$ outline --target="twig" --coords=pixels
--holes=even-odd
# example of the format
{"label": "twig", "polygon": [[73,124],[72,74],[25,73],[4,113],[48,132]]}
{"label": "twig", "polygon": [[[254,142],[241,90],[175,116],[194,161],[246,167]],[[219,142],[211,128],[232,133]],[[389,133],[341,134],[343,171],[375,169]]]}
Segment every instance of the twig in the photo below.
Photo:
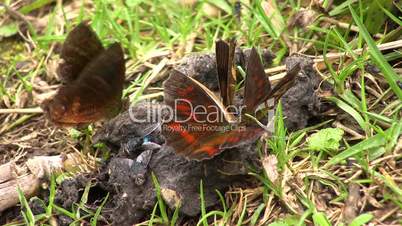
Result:
{"label": "twig", "polygon": [[139,97],[138,100],[139,101],[143,100],[156,98],[162,96],[163,96],[163,92],[156,92],[158,93],[145,94]]}
{"label": "twig", "polygon": [[36,156],[31,159],[29,159],[21,169],[16,171],[14,167],[10,167],[10,164],[1,165],[0,169],[5,170],[9,170],[9,172],[2,172],[5,180],[0,183],[0,212],[8,208],[16,205],[19,201],[17,187],[19,187],[27,198],[32,197],[39,188],[43,178],[48,178],[52,174],[56,172],[71,172],[69,173],[79,172],[78,166],[85,163],[80,155],[76,153],[71,154],[54,156]]}
{"label": "twig", "polygon": [[34,108],[23,108],[7,109],[0,109],[0,114],[11,114],[15,113],[28,114],[41,113],[45,112],[39,107],[36,107]]}
{"label": "twig", "polygon": [[0,213],[8,208],[15,206],[19,201],[19,195],[17,189],[19,187],[26,197],[29,198],[33,196],[37,191],[39,189],[41,180],[32,174],[27,174],[29,175],[24,175],[14,180],[9,181],[0,184]]}
{"label": "twig", "polygon": [[286,70],[286,66],[284,65],[280,65],[282,66],[273,67],[275,68],[270,68],[265,70],[265,73],[272,74],[279,72],[285,71]]}
{"label": "twig", "polygon": [[30,114],[28,115],[23,115],[16,120],[11,123],[12,124],[7,124],[3,126],[0,130],[0,134],[2,134],[8,131],[21,124],[25,122],[35,115],[36,114]]}
{"label": "twig", "polygon": [[[327,22],[335,25],[341,28],[346,29],[350,29],[350,30],[358,33],[360,30],[357,26],[353,25],[351,25],[348,23],[341,22],[332,18],[327,17],[323,17],[323,20]],[[383,35],[378,33],[373,35],[375,36],[373,37],[378,38],[382,38],[383,36]]]}
{"label": "twig", "polygon": [[29,22],[27,18],[22,14],[15,10],[11,8],[7,5],[3,3],[0,3],[0,6],[4,7],[5,11],[12,17],[17,20],[23,21],[24,23],[29,24]]}
{"label": "twig", "polygon": [[336,127],[341,129],[350,134],[356,139],[364,139],[365,137],[357,132],[350,128],[345,126],[339,122],[335,122],[332,124]]}

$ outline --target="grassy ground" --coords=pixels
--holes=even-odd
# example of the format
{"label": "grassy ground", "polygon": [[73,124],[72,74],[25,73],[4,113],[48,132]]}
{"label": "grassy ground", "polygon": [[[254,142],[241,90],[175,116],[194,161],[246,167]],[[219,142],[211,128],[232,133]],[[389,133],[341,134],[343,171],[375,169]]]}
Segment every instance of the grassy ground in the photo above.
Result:
{"label": "grassy ground", "polygon": [[[27,157],[38,154],[43,155],[90,148],[91,128],[83,131],[53,128],[36,108],[57,86],[55,71],[57,64],[59,44],[71,28],[82,20],[88,20],[105,45],[117,41],[121,42],[128,57],[125,94],[133,102],[146,95],[147,78],[160,68],[161,59],[168,59],[171,65],[188,53],[212,51],[215,40],[236,37],[238,43],[245,47],[255,46],[271,49],[276,55],[272,73],[281,73],[284,57],[296,52],[314,57],[321,77],[334,89],[330,92],[321,91],[321,96],[335,106],[328,114],[331,121],[289,134],[284,127],[280,108],[277,112],[276,132],[274,138],[269,138],[261,143],[261,160],[269,173],[254,174],[260,184],[249,188],[233,188],[225,194],[221,194],[222,206],[214,210],[204,209],[198,219],[189,219],[188,224],[206,225],[212,222],[221,225],[260,225],[268,223],[272,225],[362,225],[370,222],[375,225],[402,225],[402,167],[401,110],[402,105],[401,74],[401,42],[402,32],[401,5],[388,0],[378,0],[316,1],[255,1],[251,4],[244,0],[239,8],[235,7],[233,1],[199,1],[195,5],[190,1],[162,0],[144,1],[138,0],[55,1],[51,0],[19,1],[5,0],[4,4],[10,7],[0,7],[0,154],[2,163],[21,155]],[[79,222],[90,222],[95,226],[100,213],[86,209],[84,197],[74,210],[65,210],[52,203],[47,203],[47,212],[36,217],[27,210],[23,211],[25,222],[52,224],[53,214],[66,215]],[[168,210],[160,199],[150,219],[142,225],[164,223],[174,225],[178,217],[178,212]],[[386,42],[392,45],[385,51],[380,51]],[[87,211],[88,215],[79,215],[79,209]],[[331,58],[331,53],[344,53]],[[53,190],[56,183],[51,183]],[[200,187],[202,201],[202,184]]]}

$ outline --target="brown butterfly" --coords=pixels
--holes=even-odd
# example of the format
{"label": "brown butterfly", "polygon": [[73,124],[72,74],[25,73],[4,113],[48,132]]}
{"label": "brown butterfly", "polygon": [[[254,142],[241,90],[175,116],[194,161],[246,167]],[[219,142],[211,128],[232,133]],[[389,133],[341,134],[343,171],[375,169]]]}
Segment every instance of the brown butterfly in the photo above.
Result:
{"label": "brown butterfly", "polygon": [[[258,106],[272,96],[278,97],[281,95],[275,95],[272,91],[270,82],[265,74],[260,58],[256,50],[252,49],[249,57],[245,82],[245,90],[243,104],[245,108],[245,112],[230,110],[224,103],[230,103],[233,96],[235,72],[233,63],[234,55],[234,41],[229,44],[219,40],[216,44],[216,53],[218,77],[222,101],[211,91],[198,81],[175,70],[171,74],[164,84],[164,95],[166,105],[173,109],[175,118],[165,121],[162,127],[162,133],[166,139],[166,144],[174,148],[177,153],[185,156],[191,159],[201,160],[211,158],[226,149],[235,147],[253,142],[263,134],[264,130],[252,121],[244,117],[244,113],[254,113]],[[289,85],[299,70],[294,70],[279,83],[280,87],[273,89],[280,90]],[[196,109],[202,109],[201,115]],[[210,118],[211,115],[215,117]]]}
{"label": "brown butterfly", "polygon": [[125,67],[124,54],[122,48],[119,43],[115,43],[105,49],[97,36],[85,22],[83,22],[74,28],[68,35],[62,48],[61,57],[63,61],[58,68],[58,73],[60,77],[65,83],[59,89],[54,97],[45,101],[42,105],[42,107],[51,121],[58,125],[65,126],[69,126],[94,122],[103,118],[108,118],[117,114],[120,110],[122,103],[122,94],[125,72]]}

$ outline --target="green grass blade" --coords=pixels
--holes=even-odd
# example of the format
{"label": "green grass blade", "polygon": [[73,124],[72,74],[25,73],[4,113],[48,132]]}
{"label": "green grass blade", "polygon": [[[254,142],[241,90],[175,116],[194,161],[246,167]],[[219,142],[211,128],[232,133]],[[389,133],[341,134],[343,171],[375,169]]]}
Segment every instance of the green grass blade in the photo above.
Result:
{"label": "green grass blade", "polygon": [[362,214],[360,215],[354,219],[353,220],[349,225],[350,226],[360,226],[364,225],[368,223],[373,219],[373,215],[371,214]]}
{"label": "green grass blade", "polygon": [[388,83],[391,88],[398,97],[398,98],[402,99],[402,91],[399,87],[397,83],[397,80],[401,81],[399,77],[396,73],[388,62],[387,62],[374,41],[371,37],[369,33],[366,28],[360,20],[359,17],[351,6],[349,4],[349,9],[355,22],[359,28],[360,32],[367,44],[369,48],[369,52],[375,64],[379,67]]}
{"label": "green grass blade", "polygon": [[149,226],[153,226],[156,215],[156,211],[158,208],[158,203],[156,203],[149,218],[148,225]]}
{"label": "green grass blade", "polygon": [[373,0],[375,1],[370,1],[370,3],[365,3],[368,4],[366,13],[365,22],[365,26],[367,29],[371,34],[375,34],[379,32],[384,25],[386,18],[387,18],[384,12],[384,11],[378,9],[378,5],[386,6],[384,7],[387,8],[391,8],[392,6],[392,1],[386,0]]}
{"label": "green grass blade", "polygon": [[90,222],[91,226],[95,226],[99,224],[97,224],[102,209],[109,197],[109,193],[107,193],[106,198],[105,196],[102,202],[98,208],[97,208],[95,213],[93,217],[91,218]]}
{"label": "green grass blade", "polygon": [[46,209],[46,214],[49,218],[51,216],[52,212],[52,210],[54,203],[56,192],[56,182],[55,177],[52,173],[51,177],[50,186],[49,202],[48,205]]}
{"label": "green grass blade", "polygon": [[265,203],[261,203],[254,212],[251,218],[250,225],[252,226],[256,225],[257,222],[259,218],[262,211],[265,210]]}
{"label": "green grass blade", "polygon": [[169,222],[169,219],[167,213],[165,204],[161,194],[161,191],[159,183],[154,173],[152,171],[152,180],[154,184],[155,189],[157,197],[158,203],[159,208],[163,223],[166,224],[170,223]]}
{"label": "green grass blade", "polygon": [[180,210],[179,212],[180,208],[180,205],[178,205],[175,209],[172,217],[170,223],[171,226],[175,226],[179,216]]}
{"label": "green grass blade", "polygon": [[377,2],[377,6],[381,8],[387,16],[400,26],[402,26],[402,20],[401,20],[390,12],[390,11],[385,8],[379,3],[378,4],[378,0],[374,0]]}
{"label": "green grass blade", "polygon": [[331,226],[331,225],[328,220],[325,214],[321,212],[314,212],[312,217],[313,219],[314,225],[325,226]]}
{"label": "green grass blade", "polygon": [[350,5],[358,1],[359,0],[349,0],[342,2],[342,3],[337,6],[336,6],[329,12],[329,16],[335,16],[339,14],[344,13],[347,9],[348,5]]}
{"label": "green grass blade", "polygon": [[200,184],[200,200],[201,216],[202,216],[199,223],[200,223],[201,221],[204,226],[208,226],[208,224],[206,214],[206,209],[204,195],[203,186],[203,182],[201,179]]}
{"label": "green grass blade", "polygon": [[35,217],[30,207],[29,206],[27,199],[26,199],[24,194],[22,190],[21,190],[19,186],[17,187],[19,202],[20,200],[21,205],[25,210],[26,211],[21,211],[21,213],[23,216],[25,221],[28,226],[35,226]]}
{"label": "green grass blade", "polygon": [[247,196],[245,196],[244,201],[244,205],[240,216],[237,223],[237,226],[241,226],[243,222],[243,220],[246,214],[247,204]]}
{"label": "green grass blade", "polygon": [[352,107],[343,101],[335,97],[328,97],[328,101],[329,100],[333,102],[340,108],[346,112],[354,118],[359,125],[359,126],[365,130],[367,129],[366,123],[362,116],[360,115],[358,111],[357,111]]}
{"label": "green grass blade", "polygon": [[34,10],[44,7],[46,5],[50,4],[56,0],[36,0],[31,3],[27,5],[26,5],[19,10],[19,12],[23,14],[27,14]]}
{"label": "green grass blade", "polygon": [[396,128],[396,131],[400,131],[402,124],[400,121],[399,123],[397,123],[392,127],[387,130],[386,130],[384,134],[379,133],[374,136],[364,140],[355,145],[348,148],[330,159],[324,166],[324,168],[338,163],[352,156],[362,152],[369,149],[378,147],[383,146],[388,143],[386,136],[393,132]]}
{"label": "green grass blade", "polygon": [[209,212],[202,217],[197,224],[197,226],[201,226],[200,225],[204,223],[202,222],[207,222],[207,219],[212,216],[221,216],[223,219],[225,215],[222,211],[212,211],[210,212]]}

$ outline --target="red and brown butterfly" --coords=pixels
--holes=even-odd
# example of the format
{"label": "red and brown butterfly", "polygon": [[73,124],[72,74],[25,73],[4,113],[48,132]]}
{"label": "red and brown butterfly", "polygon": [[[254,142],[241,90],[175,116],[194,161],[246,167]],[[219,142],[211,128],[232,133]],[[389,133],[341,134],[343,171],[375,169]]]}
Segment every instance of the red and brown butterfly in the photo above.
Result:
{"label": "red and brown butterfly", "polygon": [[124,54],[121,45],[118,43],[111,44],[106,50],[102,45],[98,37],[86,22],[82,22],[73,29],[67,36],[62,48],[61,57],[63,61],[59,66],[57,71],[59,76],[64,83],[58,90],[55,96],[43,102],[42,107],[50,120],[57,125],[64,126],[70,126],[89,123],[116,115],[121,110],[123,85],[125,76],[125,67]]}
{"label": "red and brown butterfly", "polygon": [[[190,159],[201,160],[211,158],[226,149],[235,147],[253,142],[263,134],[264,130],[251,120],[244,116],[244,113],[252,114],[256,111],[257,107],[271,97],[279,98],[285,88],[290,86],[300,68],[295,66],[272,90],[270,82],[265,74],[260,58],[255,48],[252,49],[248,60],[246,72],[243,106],[245,107],[245,112],[238,112],[228,111],[228,106],[232,103],[235,85],[234,52],[235,44],[232,40],[229,45],[223,41],[216,42],[216,54],[218,77],[220,92],[222,100],[202,84],[196,80],[183,74],[177,70],[173,70],[170,76],[164,84],[164,92],[165,104],[174,110],[175,120],[171,120],[165,121],[162,127],[162,133],[166,140],[166,144],[174,148],[177,153]],[[193,106],[201,106],[206,109],[205,114],[195,114]],[[216,116],[217,120],[207,120],[211,114]],[[177,103],[179,99],[182,103]]]}

